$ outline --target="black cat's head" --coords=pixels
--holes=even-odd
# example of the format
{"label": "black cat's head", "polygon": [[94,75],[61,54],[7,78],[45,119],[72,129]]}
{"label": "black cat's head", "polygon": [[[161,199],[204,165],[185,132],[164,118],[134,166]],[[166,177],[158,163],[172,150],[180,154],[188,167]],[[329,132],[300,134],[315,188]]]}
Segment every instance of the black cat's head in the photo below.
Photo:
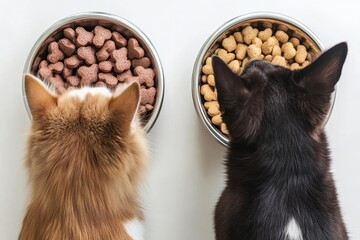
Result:
{"label": "black cat's head", "polygon": [[277,129],[286,128],[287,124],[292,124],[302,127],[310,134],[323,125],[331,104],[331,95],[334,90],[335,85],[340,78],[341,72],[347,53],[347,44],[343,42],[333,47],[322,54],[312,63],[303,69],[293,71],[283,67],[272,65],[271,63],[261,60],[255,60],[248,63],[239,77],[218,57],[213,56],[212,60],[218,97],[223,119],[227,126],[232,141],[252,141],[267,129],[277,127]]}

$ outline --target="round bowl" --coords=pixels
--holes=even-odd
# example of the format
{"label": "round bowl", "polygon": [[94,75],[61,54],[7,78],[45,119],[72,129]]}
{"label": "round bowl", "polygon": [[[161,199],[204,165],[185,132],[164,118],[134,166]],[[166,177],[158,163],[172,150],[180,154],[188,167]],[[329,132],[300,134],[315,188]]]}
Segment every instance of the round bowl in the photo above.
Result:
{"label": "round bowl", "polygon": [[[201,79],[202,73],[202,68],[207,58],[211,56],[215,53],[215,49],[221,46],[221,41],[229,35],[242,27],[249,25],[256,26],[260,24],[269,23],[278,27],[281,26],[284,30],[284,28],[291,32],[291,36],[295,36],[304,41],[302,44],[306,44],[306,47],[311,49],[313,54],[316,55],[323,51],[324,47],[318,38],[306,26],[294,19],[280,14],[268,12],[259,12],[255,13],[252,13],[239,16],[230,20],[218,28],[204,43],[197,57],[193,68],[192,81],[192,94],[194,106],[198,115],[200,118],[202,123],[210,134],[219,142],[227,147],[229,143],[229,137],[220,131],[220,129],[214,125],[208,115],[206,110],[203,105],[204,101],[203,97],[200,93],[200,87],[202,83]],[[336,89],[332,96],[331,107],[327,117],[326,122],[330,116],[336,95]]]}
{"label": "round bowl", "polygon": [[[153,45],[144,33],[140,29],[130,22],[118,16],[109,13],[93,12],[89,12],[85,13],[81,13],[70,16],[57,22],[48,28],[38,39],[31,50],[27,58],[23,72],[37,75],[36,72],[43,57],[47,52],[47,47],[49,43],[55,40],[59,40],[62,36],[63,30],[68,27],[76,27],[81,26],[85,28],[99,25],[107,28],[113,31],[119,31],[125,38],[135,37],[151,61],[152,67],[155,72],[155,77],[154,81],[157,92],[153,110],[144,120],[144,130],[148,133],[155,123],[160,112],[164,96],[164,76],[162,66],[158,55]],[[24,103],[29,116],[31,116],[24,89],[24,77],[23,80],[23,93]]]}

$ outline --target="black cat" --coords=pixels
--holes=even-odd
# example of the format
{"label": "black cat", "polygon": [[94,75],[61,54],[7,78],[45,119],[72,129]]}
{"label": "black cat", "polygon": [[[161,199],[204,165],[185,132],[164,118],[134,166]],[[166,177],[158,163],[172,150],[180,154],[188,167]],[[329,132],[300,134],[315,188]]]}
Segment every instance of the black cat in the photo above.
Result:
{"label": "black cat", "polygon": [[230,141],[226,163],[227,171],[227,185],[216,207],[215,214],[216,240],[320,240],[344,240],[348,239],[338,203],[336,189],[330,169],[330,160],[328,146],[323,125],[330,107],[331,95],[338,80],[347,54],[347,43],[340,43],[319,56],[313,63],[303,69],[294,71],[259,60],[249,62],[240,76],[234,74],[220,58],[213,56],[212,60],[219,102],[223,119],[229,131]]}

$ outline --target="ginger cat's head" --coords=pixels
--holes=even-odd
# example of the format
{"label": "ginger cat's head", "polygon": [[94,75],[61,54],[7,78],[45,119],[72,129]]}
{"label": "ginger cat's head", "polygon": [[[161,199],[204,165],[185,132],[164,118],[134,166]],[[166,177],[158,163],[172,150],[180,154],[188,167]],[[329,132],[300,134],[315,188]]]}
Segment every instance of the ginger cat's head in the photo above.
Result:
{"label": "ginger cat's head", "polygon": [[140,95],[138,83],[133,83],[124,89],[118,89],[112,94],[107,88],[84,88],[70,91],[58,96],[53,93],[44,85],[42,81],[30,75],[25,75],[25,91],[32,117],[32,126],[28,144],[28,153],[26,159],[27,167],[29,168],[30,180],[35,187],[33,193],[52,193],[56,195],[69,194],[83,191],[98,192],[98,194],[106,194],[106,188],[118,184],[121,189],[120,195],[131,196],[136,192],[135,187],[143,169],[147,154],[146,144],[143,131],[137,117]]}

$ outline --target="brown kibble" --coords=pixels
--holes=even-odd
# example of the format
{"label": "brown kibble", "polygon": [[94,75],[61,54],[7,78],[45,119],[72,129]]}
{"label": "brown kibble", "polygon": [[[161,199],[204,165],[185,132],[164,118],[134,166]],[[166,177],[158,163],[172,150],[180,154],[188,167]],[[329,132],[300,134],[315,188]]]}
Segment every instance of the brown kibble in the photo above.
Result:
{"label": "brown kibble", "polygon": [[111,31],[110,30],[105,28],[101,26],[96,26],[94,29],[94,36],[92,40],[93,44],[98,48],[102,47],[104,45],[105,41],[110,39],[112,35]]}
{"label": "brown kibble", "polygon": [[111,54],[111,59],[114,63],[114,69],[116,73],[120,73],[126,70],[130,69],[131,65],[131,61],[127,59],[127,49],[124,47],[118,50],[114,50]]}
{"label": "brown kibble", "polygon": [[138,66],[141,66],[145,68],[151,67],[150,66],[151,63],[149,58],[148,57],[144,57],[140,59],[133,59],[132,61],[132,65],[134,68]]}
{"label": "brown kibble", "polygon": [[302,64],[306,59],[307,55],[307,51],[305,46],[303,45],[298,45],[297,48],[296,56],[295,57],[295,61],[300,64]]}
{"label": "brown kibble", "polygon": [[285,67],[287,64],[286,59],[284,57],[280,56],[274,56],[273,61],[272,59],[272,64],[281,66]]}
{"label": "brown kibble", "polygon": [[62,73],[64,66],[64,64],[63,63],[59,61],[60,62],[57,62],[53,64],[48,65],[49,68],[53,73],[60,74]]}
{"label": "brown kibble", "polygon": [[99,65],[99,70],[102,72],[107,73],[111,72],[113,67],[113,63],[110,61],[102,61],[104,62],[100,62]]}
{"label": "brown kibble", "polygon": [[288,34],[281,30],[278,30],[275,34],[275,36],[278,41],[283,44],[284,43],[288,42],[289,38]]}
{"label": "brown kibble", "polygon": [[110,73],[100,73],[98,74],[99,80],[104,82],[108,85],[112,87],[116,86],[118,82],[118,79]]}
{"label": "brown kibble", "polygon": [[52,71],[48,66],[48,62],[45,60],[44,60],[40,62],[39,66],[38,75],[41,77],[39,78],[45,79],[43,80],[50,78],[48,77],[53,77]]}
{"label": "brown kibble", "polygon": [[85,47],[79,47],[77,51],[78,58],[84,60],[87,65],[91,65],[96,63],[95,50],[93,47],[89,46]]}
{"label": "brown kibble", "polygon": [[140,104],[144,105],[148,104],[153,105],[155,101],[156,89],[157,88],[151,87],[149,88],[141,88],[140,91],[141,101],[140,99]]}
{"label": "brown kibble", "polygon": [[64,64],[66,67],[71,69],[79,67],[79,65],[80,65],[82,61],[79,59],[77,55],[74,55],[70,57],[66,59],[65,58]]}
{"label": "brown kibble", "polygon": [[244,43],[244,40],[241,32],[235,32],[233,35],[237,43]]}
{"label": "brown kibble", "polygon": [[127,46],[128,52],[128,57],[130,60],[135,59],[135,58],[140,59],[144,57],[144,51],[139,45],[138,40],[137,40],[134,38],[130,38],[128,41],[128,48]]}
{"label": "brown kibble", "polygon": [[71,56],[75,51],[75,47],[76,48],[74,44],[67,38],[63,38],[59,40],[58,44],[60,49],[64,54],[67,57]]}
{"label": "brown kibble", "polygon": [[231,61],[235,59],[235,54],[233,53],[229,53],[225,50],[223,49],[219,49],[217,53],[217,54],[225,63],[229,63]]}
{"label": "brown kibble", "polygon": [[134,70],[135,75],[139,77],[139,83],[141,84],[145,84],[145,86],[149,88],[154,86],[154,81],[155,73],[153,69],[149,68],[145,69],[145,68],[141,66],[137,66]]}
{"label": "brown kibble", "polygon": [[109,40],[107,41],[106,41],[102,48],[96,53],[96,56],[99,62],[104,61],[108,59],[112,51],[113,52],[115,49],[115,43],[113,41]]}
{"label": "brown kibble", "polygon": [[64,59],[64,55],[62,51],[59,48],[59,46],[57,42],[51,42],[48,47],[48,53],[47,60],[51,63],[55,63],[59,61]]}
{"label": "brown kibble", "polygon": [[123,82],[126,81],[127,78],[131,78],[134,77],[130,69],[128,70],[127,70],[119,74],[117,74],[117,78],[119,82]]}
{"label": "brown kibble", "polygon": [[264,29],[265,30],[259,32],[258,34],[258,38],[264,42],[269,38],[272,36],[272,30],[271,28],[268,28]]}
{"label": "brown kibble", "polygon": [[127,41],[125,37],[124,37],[118,32],[113,32],[112,35],[111,39],[114,41],[117,48],[121,48],[126,46],[127,45]]}
{"label": "brown kibble", "polygon": [[227,52],[231,52],[235,50],[236,48],[237,43],[236,42],[235,37],[232,35],[230,35],[230,36],[224,39],[223,38],[222,45]]}
{"label": "brown kibble", "polygon": [[74,29],[70,28],[67,28],[63,30],[64,36],[68,39],[74,44],[76,43],[76,34]]}
{"label": "brown kibble", "polygon": [[85,46],[92,43],[92,41],[94,36],[95,35],[91,32],[86,31],[83,27],[77,27],[75,30],[77,36],[76,40],[76,44],[79,46]]}
{"label": "brown kibble", "polygon": [[66,82],[68,83],[72,86],[78,86],[80,84],[80,80],[78,76],[70,76],[66,78]]}
{"label": "brown kibble", "polygon": [[89,67],[85,66],[82,66],[77,70],[77,74],[80,78],[80,85],[82,86],[86,86],[97,81],[98,79],[98,65],[96,64],[94,64]]}

